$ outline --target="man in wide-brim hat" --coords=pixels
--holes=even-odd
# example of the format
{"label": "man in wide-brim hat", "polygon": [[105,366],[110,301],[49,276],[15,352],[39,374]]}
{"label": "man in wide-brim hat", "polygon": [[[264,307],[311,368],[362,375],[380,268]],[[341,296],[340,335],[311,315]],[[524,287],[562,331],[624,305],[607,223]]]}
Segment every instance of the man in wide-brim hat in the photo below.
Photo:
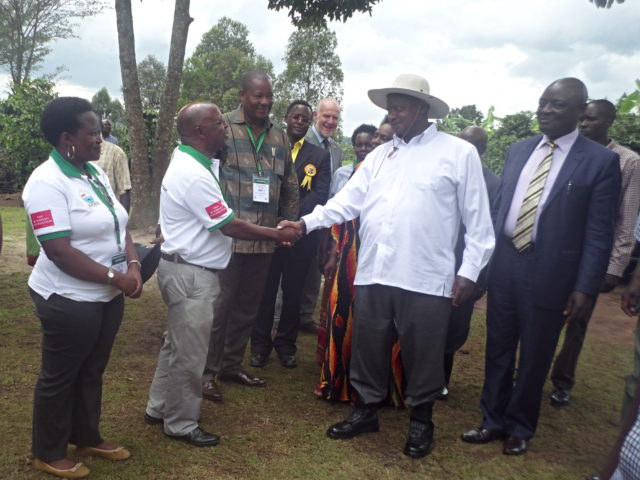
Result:
{"label": "man in wide-brim hat", "polygon": [[[360,245],[355,283],[356,287],[351,365],[351,383],[358,395],[355,407],[347,419],[330,427],[326,434],[332,438],[351,438],[362,433],[378,430],[377,410],[387,397],[391,346],[399,337],[407,383],[405,398],[411,409],[411,421],[404,453],[415,459],[431,453],[433,437],[432,411],[434,400],[444,385],[443,353],[451,305],[457,305],[469,298],[479,273],[488,261],[495,243],[481,164],[475,147],[463,140],[438,131],[429,118],[443,118],[449,110],[445,102],[430,94],[428,82],[420,76],[406,74],[398,76],[391,88],[369,90],[369,96],[373,103],[387,110],[389,120],[395,132],[393,139],[370,153],[343,189],[323,207],[319,206],[296,223],[285,222],[307,232],[360,217]],[[461,224],[465,226],[465,248],[461,267],[455,272],[454,248]]]}

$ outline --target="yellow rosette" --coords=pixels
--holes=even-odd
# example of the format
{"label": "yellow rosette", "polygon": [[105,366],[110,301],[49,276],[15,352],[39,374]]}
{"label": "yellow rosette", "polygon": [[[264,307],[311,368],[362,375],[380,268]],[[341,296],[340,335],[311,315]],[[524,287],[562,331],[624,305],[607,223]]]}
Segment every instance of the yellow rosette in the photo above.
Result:
{"label": "yellow rosette", "polygon": [[300,185],[303,188],[307,188],[308,192],[309,191],[311,190],[312,180],[314,176],[315,176],[317,172],[316,167],[312,164],[308,165],[304,167],[305,176],[303,180]]}

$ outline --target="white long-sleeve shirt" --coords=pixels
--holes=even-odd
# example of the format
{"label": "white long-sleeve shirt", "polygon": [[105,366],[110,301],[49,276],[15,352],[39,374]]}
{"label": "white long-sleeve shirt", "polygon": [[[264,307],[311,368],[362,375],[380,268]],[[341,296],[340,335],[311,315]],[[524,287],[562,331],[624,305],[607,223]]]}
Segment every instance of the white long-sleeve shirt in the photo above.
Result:
{"label": "white long-sleeve shirt", "polygon": [[360,245],[355,285],[381,284],[427,294],[450,297],[456,272],[454,251],[461,222],[466,226],[465,247],[462,264],[457,274],[474,281],[488,261],[495,245],[495,240],[481,164],[475,147],[465,141],[441,132],[433,125],[406,143],[395,135],[393,141],[380,146],[370,153],[350,180],[325,206],[317,206],[312,213],[303,217],[308,232],[360,217]]}

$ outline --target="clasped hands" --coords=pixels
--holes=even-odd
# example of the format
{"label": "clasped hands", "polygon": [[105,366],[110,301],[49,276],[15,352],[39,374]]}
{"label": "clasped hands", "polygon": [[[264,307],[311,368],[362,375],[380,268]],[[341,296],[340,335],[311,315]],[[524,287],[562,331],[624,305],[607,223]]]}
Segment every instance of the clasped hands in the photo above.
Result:
{"label": "clasped hands", "polygon": [[283,220],[276,226],[280,233],[280,240],[278,243],[279,246],[285,246],[290,247],[306,233],[305,222],[301,220],[294,222],[287,220]]}

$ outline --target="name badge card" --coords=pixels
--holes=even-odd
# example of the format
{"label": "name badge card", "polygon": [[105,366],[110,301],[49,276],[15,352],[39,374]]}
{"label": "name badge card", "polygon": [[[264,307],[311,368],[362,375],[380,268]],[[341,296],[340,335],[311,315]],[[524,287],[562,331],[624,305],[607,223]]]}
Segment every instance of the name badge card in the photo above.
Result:
{"label": "name badge card", "polygon": [[126,252],[122,252],[112,256],[112,269],[122,273],[127,274]]}
{"label": "name badge card", "polygon": [[257,174],[253,174],[253,201],[259,203],[269,203],[269,178]]}

